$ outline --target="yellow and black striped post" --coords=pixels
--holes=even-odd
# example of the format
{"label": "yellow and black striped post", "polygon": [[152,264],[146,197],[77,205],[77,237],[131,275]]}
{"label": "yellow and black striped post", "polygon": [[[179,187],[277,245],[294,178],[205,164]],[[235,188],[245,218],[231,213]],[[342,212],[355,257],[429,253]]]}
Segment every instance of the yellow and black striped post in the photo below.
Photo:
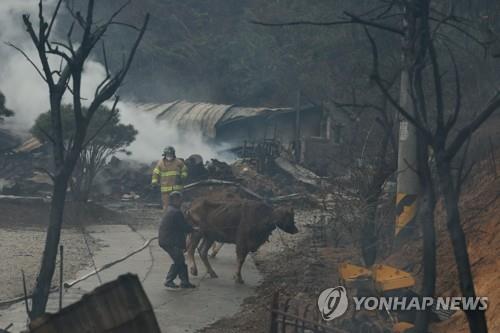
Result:
{"label": "yellow and black striped post", "polygon": [[414,225],[414,221],[416,216],[417,204],[417,195],[410,194],[404,193],[397,193],[396,204],[396,225],[395,234],[398,235],[405,227],[409,227]]}

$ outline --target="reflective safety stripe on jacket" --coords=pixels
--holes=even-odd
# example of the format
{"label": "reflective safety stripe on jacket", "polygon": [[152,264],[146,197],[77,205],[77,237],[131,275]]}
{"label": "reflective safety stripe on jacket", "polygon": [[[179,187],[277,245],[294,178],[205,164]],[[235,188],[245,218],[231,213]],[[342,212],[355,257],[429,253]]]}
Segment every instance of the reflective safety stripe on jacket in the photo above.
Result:
{"label": "reflective safety stripe on jacket", "polygon": [[183,189],[185,187],[182,185],[175,185],[171,186],[161,186],[161,192],[166,192],[179,191]]}
{"label": "reflective safety stripe on jacket", "polygon": [[152,184],[160,183],[161,192],[170,192],[176,190],[183,190],[183,183],[188,176],[187,172],[187,168],[181,160],[177,159],[170,161],[164,159],[159,161],[153,171],[152,180]]}

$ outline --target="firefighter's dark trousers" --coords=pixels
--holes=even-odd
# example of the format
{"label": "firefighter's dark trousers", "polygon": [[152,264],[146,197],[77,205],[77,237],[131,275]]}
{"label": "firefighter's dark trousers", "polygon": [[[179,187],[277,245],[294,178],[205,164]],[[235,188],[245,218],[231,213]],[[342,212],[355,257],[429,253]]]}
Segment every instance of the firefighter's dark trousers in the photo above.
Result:
{"label": "firefighter's dark trousers", "polygon": [[166,279],[167,283],[172,282],[176,279],[177,275],[181,281],[181,284],[188,284],[189,282],[188,271],[184,256],[184,250],[178,247],[167,247],[163,249],[169,254],[173,261],[173,263],[170,268],[167,274]]}

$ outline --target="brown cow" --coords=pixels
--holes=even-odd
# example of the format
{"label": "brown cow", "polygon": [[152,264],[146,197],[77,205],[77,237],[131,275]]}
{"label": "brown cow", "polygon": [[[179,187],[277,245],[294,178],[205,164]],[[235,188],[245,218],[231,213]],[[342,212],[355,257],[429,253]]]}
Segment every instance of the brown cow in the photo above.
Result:
{"label": "brown cow", "polygon": [[194,257],[194,252],[201,239],[203,241],[198,249],[201,259],[205,266],[209,275],[213,278],[217,277],[208,260],[208,252],[211,246],[215,241],[219,242],[236,244],[236,250],[238,266],[235,276],[235,281],[242,284],[241,269],[246,257],[249,252],[254,252],[267,240],[274,229],[279,228],[288,233],[293,234],[298,232],[294,222],[294,214],[293,209],[283,208],[274,208],[261,202],[249,201],[218,202],[206,200],[202,200],[193,203],[186,215],[188,222],[199,227],[199,231],[192,234],[190,243],[188,247],[188,258],[192,275],[197,275],[197,268]]}

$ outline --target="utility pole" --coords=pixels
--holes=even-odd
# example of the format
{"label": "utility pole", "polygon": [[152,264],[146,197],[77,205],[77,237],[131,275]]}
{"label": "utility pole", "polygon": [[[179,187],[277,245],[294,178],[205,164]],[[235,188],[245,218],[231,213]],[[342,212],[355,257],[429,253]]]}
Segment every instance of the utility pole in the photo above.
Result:
{"label": "utility pole", "polygon": [[[397,175],[396,222],[395,234],[397,235],[404,230],[411,234],[414,228],[414,223],[417,210],[417,199],[419,187],[417,168],[417,134],[415,126],[400,115],[399,128],[398,166]],[[415,115],[414,105],[411,97],[410,74],[410,68],[414,65],[415,55],[415,33],[417,20],[415,14],[415,9],[406,7],[404,9],[405,13],[403,23],[405,30],[405,35],[403,39],[403,50],[402,54],[404,66],[401,73],[400,92],[400,105],[404,109],[411,115]]]}

